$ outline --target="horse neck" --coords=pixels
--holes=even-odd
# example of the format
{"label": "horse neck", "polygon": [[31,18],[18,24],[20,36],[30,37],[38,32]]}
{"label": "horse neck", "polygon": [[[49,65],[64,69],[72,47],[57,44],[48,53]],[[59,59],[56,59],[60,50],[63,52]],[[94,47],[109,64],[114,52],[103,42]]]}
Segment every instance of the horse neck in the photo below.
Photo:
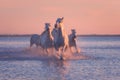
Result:
{"label": "horse neck", "polygon": [[48,38],[50,35],[50,30],[46,30],[46,34]]}
{"label": "horse neck", "polygon": [[53,40],[53,39],[52,35],[51,30],[49,30],[45,33],[47,34],[47,38]]}
{"label": "horse neck", "polygon": [[63,31],[60,27],[58,30],[59,35],[58,33],[59,37],[63,37]]}
{"label": "horse neck", "polygon": [[71,39],[74,40],[76,39],[76,35],[75,34],[71,34]]}
{"label": "horse neck", "polygon": [[59,34],[62,36],[66,35],[65,34],[64,30],[63,23],[59,23],[58,26],[59,24]]}

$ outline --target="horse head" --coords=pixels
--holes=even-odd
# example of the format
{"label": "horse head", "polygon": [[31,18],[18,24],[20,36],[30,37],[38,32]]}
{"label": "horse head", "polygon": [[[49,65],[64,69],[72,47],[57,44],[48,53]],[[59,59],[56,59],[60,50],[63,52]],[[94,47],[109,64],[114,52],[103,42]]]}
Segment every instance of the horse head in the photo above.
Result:
{"label": "horse head", "polygon": [[76,37],[76,30],[75,29],[71,29],[72,34],[71,32],[71,34],[73,39],[77,38]]}
{"label": "horse head", "polygon": [[50,28],[51,24],[49,23],[45,23],[45,30],[50,30]]}
{"label": "horse head", "polygon": [[64,19],[64,17],[60,18],[57,18],[56,23],[62,23]]}

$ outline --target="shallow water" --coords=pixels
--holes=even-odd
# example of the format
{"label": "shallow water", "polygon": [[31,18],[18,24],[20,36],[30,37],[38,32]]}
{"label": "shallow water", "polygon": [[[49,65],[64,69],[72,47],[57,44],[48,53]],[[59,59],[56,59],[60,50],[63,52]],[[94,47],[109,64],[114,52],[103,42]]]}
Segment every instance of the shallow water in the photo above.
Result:
{"label": "shallow water", "polygon": [[0,37],[0,80],[120,80],[120,36],[115,36],[117,37],[111,36],[112,37],[104,36],[105,37],[95,36],[89,37],[85,36],[87,37],[78,37],[77,40],[77,45],[81,50],[80,54],[85,55],[91,57],[86,59],[87,58],[82,59],[81,57],[78,58],[79,55],[73,58],[62,61],[55,59],[50,58],[52,57],[46,57],[42,56],[42,58],[40,53],[39,55],[39,50],[38,50],[35,48],[34,47],[31,51],[29,48],[29,41],[30,37]]}

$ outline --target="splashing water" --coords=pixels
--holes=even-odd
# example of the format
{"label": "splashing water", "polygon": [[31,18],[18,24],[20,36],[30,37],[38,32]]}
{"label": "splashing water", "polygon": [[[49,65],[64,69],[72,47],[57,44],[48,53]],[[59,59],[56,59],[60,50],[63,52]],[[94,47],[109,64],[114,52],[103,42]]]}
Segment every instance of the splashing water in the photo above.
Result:
{"label": "splashing water", "polygon": [[[47,60],[51,60],[58,59],[59,61],[59,57],[55,50],[51,51],[48,52],[50,53],[45,52],[43,49],[34,47],[32,48],[24,48],[20,49],[18,48],[14,49],[8,48],[8,49],[4,51],[4,49],[2,50],[0,50],[0,53],[4,53],[3,52],[5,53],[0,55],[0,59],[6,59],[13,60],[11,59],[15,60],[14,59],[18,60],[16,59],[20,60],[18,59],[24,60],[31,59],[32,61],[32,59]],[[63,55],[63,58],[64,56],[65,60],[76,59],[87,59],[87,57],[82,55],[78,53],[73,54],[71,53],[69,52],[71,51],[66,51]]]}

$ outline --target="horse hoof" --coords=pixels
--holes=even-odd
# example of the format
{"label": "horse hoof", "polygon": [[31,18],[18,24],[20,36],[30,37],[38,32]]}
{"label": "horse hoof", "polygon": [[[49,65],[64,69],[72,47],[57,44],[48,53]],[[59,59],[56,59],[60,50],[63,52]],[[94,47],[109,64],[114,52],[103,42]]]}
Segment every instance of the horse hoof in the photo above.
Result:
{"label": "horse hoof", "polygon": [[60,57],[60,60],[65,60],[65,58],[64,57]]}

